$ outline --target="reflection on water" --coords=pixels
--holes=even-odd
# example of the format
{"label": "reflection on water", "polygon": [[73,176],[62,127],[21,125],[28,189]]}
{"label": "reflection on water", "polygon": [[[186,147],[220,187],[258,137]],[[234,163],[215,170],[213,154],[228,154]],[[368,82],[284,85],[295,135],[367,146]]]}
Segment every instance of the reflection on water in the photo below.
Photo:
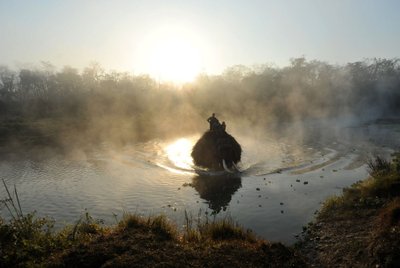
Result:
{"label": "reflection on water", "polygon": [[193,145],[191,141],[189,139],[185,138],[180,138],[182,139],[179,139],[173,143],[166,147],[166,152],[169,159],[176,167],[184,169],[190,169],[193,165],[193,161],[191,157],[191,150]]}
{"label": "reflection on water", "polygon": [[[203,174],[199,174],[193,177],[191,185],[199,194],[200,198],[206,201],[213,214],[218,214],[221,210],[225,211],[231,200],[233,195],[241,186],[241,177],[236,174],[227,174],[217,175],[206,172],[206,175]],[[194,172],[194,168],[193,160],[191,156],[192,149],[195,139],[192,140],[188,138],[181,138],[166,146],[165,149],[166,155],[172,166],[164,165],[160,166],[171,171],[183,174],[187,174],[187,171]]]}
{"label": "reflection on water", "polygon": [[[171,141],[154,140],[149,142],[129,145],[123,148],[111,148],[105,145],[88,153],[78,151],[70,157],[55,152],[50,154],[44,150],[36,153],[36,158],[30,155],[0,159],[0,173],[8,186],[16,185],[24,212],[37,211],[40,216],[51,216],[61,224],[75,222],[86,208],[95,218],[100,218],[111,224],[116,223],[112,213],[120,215],[125,211],[146,215],[164,214],[179,225],[184,225],[184,211],[195,212],[207,210],[221,218],[229,214],[242,225],[253,230],[259,235],[269,240],[290,243],[294,242],[294,235],[301,233],[303,225],[307,224],[314,216],[314,212],[328,196],[340,193],[341,189],[367,176],[362,159],[371,152],[390,153],[390,148],[400,148],[399,134],[400,126],[366,126],[342,129],[336,137],[331,129],[320,128],[306,136],[310,139],[303,143],[290,139],[269,137],[267,132],[257,139],[250,136],[236,136],[243,147],[241,174],[219,173],[196,169],[190,156],[192,147],[198,137],[189,137]],[[8,216],[7,211],[0,205],[0,216]],[[4,188],[0,186],[0,200],[6,196]]]}
{"label": "reflection on water", "polygon": [[228,175],[212,176],[197,176],[193,177],[191,185],[199,194],[202,199],[207,201],[209,207],[212,211],[214,215],[215,214],[219,213],[222,209],[224,212],[231,201],[233,195],[242,185],[240,176],[226,174]]}

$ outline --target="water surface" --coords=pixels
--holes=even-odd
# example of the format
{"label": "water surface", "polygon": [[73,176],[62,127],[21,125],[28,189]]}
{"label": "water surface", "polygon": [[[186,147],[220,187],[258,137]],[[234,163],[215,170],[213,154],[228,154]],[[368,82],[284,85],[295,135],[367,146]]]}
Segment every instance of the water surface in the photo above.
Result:
{"label": "water surface", "polygon": [[[295,237],[312,218],[324,200],[329,196],[340,193],[343,188],[367,176],[365,160],[371,154],[389,155],[395,149],[399,150],[399,125],[391,123],[349,126],[329,129],[312,123],[302,134],[301,140],[295,139],[288,133],[278,138],[274,135],[265,134],[256,138],[231,132],[242,145],[243,153],[240,173],[210,172],[199,170],[194,167],[190,155],[191,148],[199,136],[183,137],[173,140],[154,140],[149,142],[133,144],[118,149],[112,148],[106,144],[90,153],[77,150],[67,155],[52,153],[39,157],[7,157],[0,161],[0,174],[9,186],[16,184],[23,208],[27,212],[36,210],[39,215],[46,215],[55,218],[59,227],[65,223],[74,223],[86,209],[96,218],[100,218],[111,224],[121,217],[124,211],[138,213],[146,216],[164,214],[180,226],[184,224],[184,210],[196,217],[199,211],[215,218],[230,216],[244,226],[251,229],[264,238],[289,244],[295,241]],[[7,211],[1,206],[1,215],[7,218]],[[5,197],[5,190],[0,188],[0,199]]]}

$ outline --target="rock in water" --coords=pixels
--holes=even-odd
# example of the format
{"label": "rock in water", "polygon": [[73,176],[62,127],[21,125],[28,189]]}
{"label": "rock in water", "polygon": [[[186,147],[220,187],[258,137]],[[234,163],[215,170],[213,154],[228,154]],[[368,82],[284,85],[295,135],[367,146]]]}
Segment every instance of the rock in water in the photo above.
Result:
{"label": "rock in water", "polygon": [[227,167],[230,168],[235,164],[239,162],[241,158],[241,147],[239,143],[230,135],[224,131],[220,131],[210,130],[205,132],[202,136],[193,147],[191,156],[192,156],[195,165],[215,170],[223,170],[224,168],[222,162],[224,160]]}

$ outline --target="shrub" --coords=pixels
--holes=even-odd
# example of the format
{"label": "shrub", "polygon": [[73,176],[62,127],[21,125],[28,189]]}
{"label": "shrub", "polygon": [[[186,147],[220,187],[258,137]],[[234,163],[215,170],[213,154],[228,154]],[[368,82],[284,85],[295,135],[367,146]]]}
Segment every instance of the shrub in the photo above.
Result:
{"label": "shrub", "polygon": [[15,185],[13,195],[3,180],[3,184],[7,194],[7,198],[0,200],[0,204],[3,204],[7,209],[10,215],[10,220],[6,221],[5,219],[0,218],[0,267],[20,266],[24,267],[29,266],[41,266],[49,257],[53,253],[70,247],[75,243],[86,241],[94,235],[105,231],[106,229],[101,226],[102,221],[96,220],[91,217],[87,211],[84,215],[74,226],[68,226],[59,232],[54,232],[54,220],[46,217],[41,218],[36,216],[35,212],[26,214],[22,211],[17,191]]}
{"label": "shrub", "polygon": [[34,213],[31,213],[23,216],[17,219],[12,219],[8,222],[2,219],[0,222],[0,266],[5,267],[19,265],[25,266],[31,263],[37,263],[43,261],[52,252],[65,246],[66,244],[62,237],[52,233],[54,221],[47,218],[37,218]]}

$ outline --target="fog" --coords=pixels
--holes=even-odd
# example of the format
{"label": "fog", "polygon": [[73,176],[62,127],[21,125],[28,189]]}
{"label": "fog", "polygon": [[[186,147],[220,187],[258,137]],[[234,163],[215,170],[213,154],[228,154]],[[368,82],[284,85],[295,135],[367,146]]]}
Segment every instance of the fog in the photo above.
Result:
{"label": "fog", "polygon": [[[228,68],[220,75],[200,74],[195,81],[181,85],[157,81],[149,76],[107,71],[97,64],[93,64],[81,71],[68,66],[58,69],[49,63],[44,62],[34,68],[14,70],[6,66],[0,66],[0,119],[4,122],[22,122],[31,131],[52,139],[62,145],[92,145],[104,142],[109,142],[118,145],[157,138],[162,139],[202,132],[209,126],[205,120],[213,111],[221,121],[226,121],[228,130],[245,135],[261,135],[266,129],[279,135],[293,133],[296,138],[303,139],[303,124],[315,120],[322,120],[331,125],[337,124],[345,119],[354,122],[363,122],[380,118],[395,117],[399,115],[400,107],[400,65],[398,59],[367,59],[342,65],[335,65],[320,61],[294,58],[288,66],[281,68],[270,65],[254,66],[250,67],[239,65]],[[18,138],[17,131],[10,129],[0,135],[2,140]]]}
{"label": "fog", "polygon": [[[41,63],[38,67],[14,70],[5,66],[0,67],[0,170],[8,185],[17,185],[25,211],[35,211],[58,219],[74,223],[85,207],[97,218],[105,219],[111,224],[115,219],[114,215],[122,215],[124,211],[134,211],[139,214],[164,213],[180,225],[184,224],[184,212],[210,211],[220,217],[231,215],[241,223],[267,239],[291,243],[302,227],[314,218],[314,212],[329,195],[339,194],[343,188],[367,176],[366,159],[377,154],[386,157],[399,148],[400,66],[398,59],[372,59],[340,65],[298,58],[292,60],[290,65],[282,68],[271,65],[257,66],[232,66],[220,75],[200,74],[195,81],[181,85],[157,81],[148,76],[108,71],[95,63],[81,71],[71,67],[57,68],[48,63]],[[206,119],[214,112],[220,120],[226,122],[226,130],[242,145],[242,158],[238,166],[241,173],[221,173],[199,169],[192,164],[191,149],[200,136],[209,126]]]}

